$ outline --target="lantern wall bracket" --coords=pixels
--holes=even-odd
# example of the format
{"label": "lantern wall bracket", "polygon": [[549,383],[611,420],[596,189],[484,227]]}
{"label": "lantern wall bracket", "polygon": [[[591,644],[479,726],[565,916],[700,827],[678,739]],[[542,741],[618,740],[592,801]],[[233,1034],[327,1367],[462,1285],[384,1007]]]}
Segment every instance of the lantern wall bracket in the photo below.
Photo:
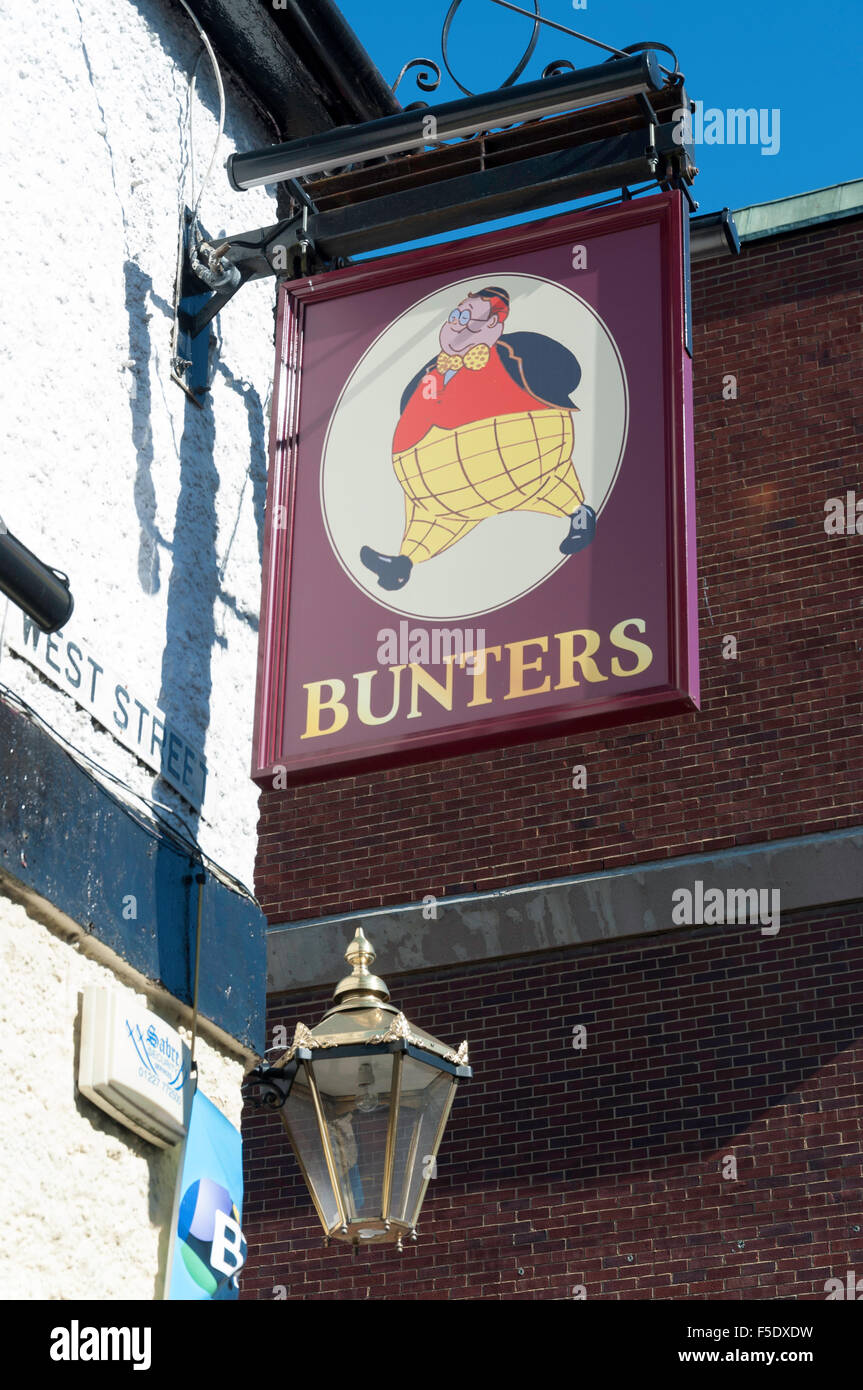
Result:
{"label": "lantern wall bracket", "polygon": [[276,1110],[282,1109],[286,1102],[300,1061],[308,1059],[311,1054],[305,1049],[298,1049],[294,1059],[284,1066],[272,1066],[264,1062],[249,1072],[244,1079],[243,1087],[257,1087],[258,1091],[254,1104]]}

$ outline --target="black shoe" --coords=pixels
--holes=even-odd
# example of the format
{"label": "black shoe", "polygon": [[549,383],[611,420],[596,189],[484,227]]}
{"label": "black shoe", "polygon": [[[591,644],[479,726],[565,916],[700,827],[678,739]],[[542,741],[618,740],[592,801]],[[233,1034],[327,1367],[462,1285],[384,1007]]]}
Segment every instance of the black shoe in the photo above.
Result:
{"label": "black shoe", "polygon": [[390,556],[382,554],[365,545],[360,552],[361,563],[378,576],[378,585],[386,590],[393,591],[404,587],[412,573],[413,563],[407,556]]}
{"label": "black shoe", "polygon": [[583,504],[571,515],[569,533],[559,547],[561,553],[568,555],[574,554],[580,551],[590,544],[594,537],[596,529],[596,514],[590,506]]}

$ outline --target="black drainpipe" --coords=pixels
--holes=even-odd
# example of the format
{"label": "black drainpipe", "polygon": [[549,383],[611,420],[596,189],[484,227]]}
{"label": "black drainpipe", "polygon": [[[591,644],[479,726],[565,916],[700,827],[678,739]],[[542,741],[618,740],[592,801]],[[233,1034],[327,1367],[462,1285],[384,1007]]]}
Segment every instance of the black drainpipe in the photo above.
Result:
{"label": "black drainpipe", "polygon": [[[366,122],[401,110],[400,104],[332,0],[284,0],[285,8],[274,8],[271,0],[188,0],[189,5],[234,76],[269,118],[274,130],[274,141],[300,138],[342,125]],[[184,14],[181,5],[174,5],[178,18]]]}
{"label": "black drainpipe", "polygon": [[306,64],[324,72],[344,103],[346,112],[353,113],[351,122],[372,120],[402,110],[399,102],[333,0],[286,0],[286,9],[276,12],[277,20],[291,36],[298,53]]}

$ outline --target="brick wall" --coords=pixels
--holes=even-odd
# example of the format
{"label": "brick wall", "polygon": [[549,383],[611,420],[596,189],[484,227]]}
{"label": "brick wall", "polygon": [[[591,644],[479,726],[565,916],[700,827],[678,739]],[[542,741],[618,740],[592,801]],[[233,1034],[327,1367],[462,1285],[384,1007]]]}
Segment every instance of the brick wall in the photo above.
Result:
{"label": "brick wall", "polygon": [[[475,1078],[460,1089],[420,1220],[418,1244],[405,1251],[322,1249],[322,1233],[279,1119],[268,1111],[247,1110],[245,1227],[250,1251],[242,1297],[267,1300],[281,1284],[290,1299],[567,1299],[579,1285],[590,1299],[825,1299],[825,1280],[862,1270],[860,1132],[863,1104],[863,908],[819,920],[809,915],[768,938],[756,928],[710,928],[390,980],[394,1000],[416,1022],[450,1043],[469,1035]],[[272,1001],[270,1026],[317,1022],[327,1001],[294,996]],[[587,1025],[586,1049],[572,1048],[575,1024]],[[737,1161],[737,1177],[722,1177],[729,1154]]]}
{"label": "brick wall", "polygon": [[[482,890],[643,861],[859,824],[863,762],[861,590],[863,586],[863,537],[826,537],[823,503],[854,488],[863,499],[863,402],[858,384],[863,373],[863,223],[855,219],[748,246],[737,263],[723,258],[694,268],[696,463],[703,707],[700,713],[323,783],[290,791],[264,790],[261,805],[257,890],[270,922],[283,922],[463,891]],[[572,791],[570,768],[577,762],[587,765],[588,789]],[[737,637],[738,660],[722,659],[722,637]],[[725,374],[737,376],[738,399],[722,399]]]}
{"label": "brick wall", "polygon": [[[389,979],[394,1000],[415,1021],[453,1044],[468,1034],[476,1076],[459,1094],[420,1224],[420,1243],[406,1252],[327,1250],[279,1119],[265,1111],[247,1112],[246,1298],[271,1298],[277,1284],[299,1298],[568,1298],[582,1285],[588,1298],[825,1298],[825,1280],[863,1269],[859,1135],[863,1052],[859,1042],[863,912],[860,906],[787,920],[773,939],[752,928],[706,928]],[[854,220],[750,246],[739,262],[719,260],[694,269],[696,453],[703,708],[700,713],[262,795],[257,890],[272,923],[507,885],[858,825],[863,768],[860,656],[863,645],[863,537],[824,535],[824,502],[854,489],[863,500],[861,323],[863,222]],[[306,995],[272,999],[270,1025],[317,1022],[327,1000]],[[571,790],[572,764],[587,765],[587,791]],[[722,659],[723,636],[737,637],[738,660]],[[587,1025],[587,1050],[572,1048],[572,1027]],[[723,400],[723,378],[737,377],[738,399]],[[737,1179],[722,1177],[728,1154],[737,1162]]]}

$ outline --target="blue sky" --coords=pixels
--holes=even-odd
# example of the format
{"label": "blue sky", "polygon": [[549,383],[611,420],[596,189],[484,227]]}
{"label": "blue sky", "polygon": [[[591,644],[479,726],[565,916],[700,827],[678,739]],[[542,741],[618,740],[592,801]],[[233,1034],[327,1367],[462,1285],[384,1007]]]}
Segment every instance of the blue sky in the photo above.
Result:
{"label": "blue sky", "polygon": [[[665,0],[587,0],[587,8],[575,9],[571,0],[540,0],[543,15],[617,47],[643,40],[664,42],[677,52],[689,95],[707,108],[752,108],[779,111],[779,149],[774,155],[762,154],[759,145],[701,144],[695,153],[700,172],[692,189],[702,212],[741,207],[863,177],[861,96],[863,92],[863,0],[824,0],[814,5],[798,0],[717,0],[672,4]],[[392,83],[404,62],[417,55],[440,61],[440,33],[450,0],[338,0],[341,9],[388,82]],[[449,50],[451,67],[465,86],[477,92],[494,89],[516,64],[530,36],[531,22],[487,0],[464,0],[452,26]],[[580,67],[604,58],[602,51],[546,28],[520,81],[538,78],[547,61],[567,56]],[[462,95],[445,73],[439,90],[431,95],[419,92],[408,74],[397,93],[405,104],[420,99],[433,103]],[[530,0],[513,0],[529,9]]]}

